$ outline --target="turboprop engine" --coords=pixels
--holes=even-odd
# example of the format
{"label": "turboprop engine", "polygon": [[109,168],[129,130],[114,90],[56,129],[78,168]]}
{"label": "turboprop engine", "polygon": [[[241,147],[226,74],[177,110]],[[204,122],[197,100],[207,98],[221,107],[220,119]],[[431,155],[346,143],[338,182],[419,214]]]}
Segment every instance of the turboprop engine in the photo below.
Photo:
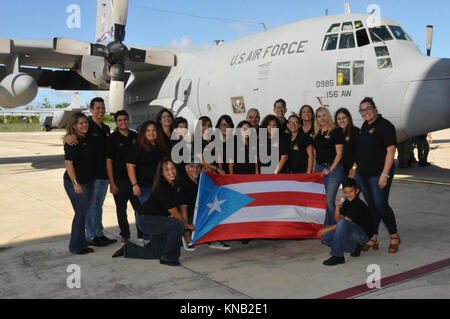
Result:
{"label": "turboprop engine", "polygon": [[1,81],[0,86],[0,107],[9,108],[13,108],[21,106],[26,105],[34,100],[37,95],[38,91],[38,86],[34,78],[29,75],[25,73],[14,73],[7,76]]}

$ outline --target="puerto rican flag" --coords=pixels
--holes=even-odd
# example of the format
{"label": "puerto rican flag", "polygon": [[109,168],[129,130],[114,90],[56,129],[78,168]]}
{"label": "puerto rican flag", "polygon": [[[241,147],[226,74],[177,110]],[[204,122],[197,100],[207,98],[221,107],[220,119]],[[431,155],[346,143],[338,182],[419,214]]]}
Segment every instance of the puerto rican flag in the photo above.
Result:
{"label": "puerto rican flag", "polygon": [[211,173],[202,173],[200,180],[197,202],[194,219],[196,229],[193,235],[193,244],[198,244],[217,241],[241,239],[262,238],[320,238],[316,233],[323,228],[326,210],[326,196],[322,174],[290,174],[268,175],[228,175],[222,176]]}

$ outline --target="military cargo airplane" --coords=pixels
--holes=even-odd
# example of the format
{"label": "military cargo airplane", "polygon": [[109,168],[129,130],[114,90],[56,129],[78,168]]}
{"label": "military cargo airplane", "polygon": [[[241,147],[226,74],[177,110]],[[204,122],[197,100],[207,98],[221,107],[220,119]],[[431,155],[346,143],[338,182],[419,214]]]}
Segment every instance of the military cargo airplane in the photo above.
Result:
{"label": "military cargo airplane", "polygon": [[[399,140],[450,127],[450,59],[430,57],[422,54],[412,39],[397,22],[383,17],[374,18],[372,14],[351,14],[349,10],[344,15],[329,15],[308,19],[262,32],[237,40],[223,43],[219,41],[217,46],[201,50],[148,47],[127,47],[124,43],[128,9],[128,0],[98,0],[96,43],[54,37],[54,42],[0,39],[0,76],[0,106],[15,107],[28,103],[35,97],[38,87],[48,87],[57,90],[110,90],[109,110],[112,114],[122,109],[128,110],[134,127],[151,118],[163,107],[172,110],[176,116],[183,116],[193,123],[202,115],[210,116],[214,122],[221,114],[229,114],[237,121],[244,119],[246,110],[251,107],[257,107],[263,115],[272,113],[274,101],[281,97],[287,101],[289,111],[298,112],[301,105],[326,106],[333,112],[342,107],[350,108],[357,125],[362,121],[358,113],[359,102],[366,96],[373,97],[380,112],[396,126]],[[431,49],[431,27],[429,27],[428,56]]]}

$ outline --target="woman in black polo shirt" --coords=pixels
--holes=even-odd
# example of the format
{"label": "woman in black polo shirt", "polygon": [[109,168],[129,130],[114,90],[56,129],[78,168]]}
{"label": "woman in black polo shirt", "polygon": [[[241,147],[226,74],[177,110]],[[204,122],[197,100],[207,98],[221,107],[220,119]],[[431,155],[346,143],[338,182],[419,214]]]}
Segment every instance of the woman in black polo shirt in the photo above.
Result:
{"label": "woman in black polo shirt", "polygon": [[297,115],[291,115],[288,120],[288,128],[290,132],[290,149],[288,157],[288,162],[289,172],[293,174],[297,174],[312,173],[314,159],[312,142],[312,138],[305,134],[300,128],[300,124],[301,120]]}
{"label": "woman in black polo shirt", "polygon": [[152,242],[150,247],[144,248],[128,243],[124,246],[123,250],[119,250],[113,257],[117,257],[123,254],[126,258],[160,259],[160,263],[171,266],[176,266],[180,265],[179,261],[182,238],[185,229],[191,230],[195,230],[195,226],[187,223],[183,218],[178,208],[180,202],[178,190],[178,179],[176,165],[170,158],[163,158],[158,165],[150,197],[144,204],[140,211],[136,221],[140,229],[152,236]]}
{"label": "woman in black polo shirt", "polygon": [[[257,140],[258,139],[254,138],[254,145],[250,145],[251,134],[252,134],[251,128],[251,124],[247,121],[243,121],[238,124],[236,133],[235,138],[234,153],[233,162],[228,164],[230,174],[258,174],[257,147]],[[256,138],[256,130],[253,130],[253,135],[254,133]]]}
{"label": "woman in black polo shirt", "polygon": [[342,163],[344,138],[340,129],[336,127],[328,110],[324,107],[320,107],[316,112],[315,129],[315,133],[313,143],[315,150],[315,173],[321,173],[324,177],[327,204],[326,205],[325,227],[331,226],[337,223],[334,218],[336,194],[344,178],[343,167]]}
{"label": "woman in black polo shirt", "polygon": [[162,132],[162,136],[167,147],[167,149],[170,149],[171,143],[171,139],[174,128],[174,117],[172,113],[172,112],[167,109],[163,109],[157,114],[157,118],[156,121],[160,128]]}
{"label": "woman in black polo shirt", "polygon": [[397,229],[396,219],[393,211],[389,204],[389,194],[391,185],[394,175],[394,159],[397,141],[395,127],[378,113],[374,101],[370,98],[365,98],[360,105],[360,113],[365,121],[357,138],[356,145],[356,163],[349,176],[354,176],[356,171],[356,178],[371,212],[375,234],[367,245],[378,250],[378,243],[377,236],[381,219],[386,226],[390,235],[390,240],[389,253],[397,253],[399,245],[401,241]]}
{"label": "woman in black polo shirt", "polygon": [[344,175],[348,176],[351,168],[352,168],[355,161],[356,153],[356,139],[359,134],[360,129],[354,126],[351,114],[346,108],[340,108],[335,114],[335,122],[341,129],[345,139],[344,144],[343,162],[344,170]]}
{"label": "woman in black polo shirt", "polygon": [[[280,129],[281,125],[277,117],[273,115],[269,115],[264,118],[260,128],[258,154],[259,166],[264,168],[268,167],[275,168],[273,172],[265,172],[261,167],[261,173],[270,174],[274,174],[287,173],[287,165],[289,150],[289,141],[287,135],[281,133]],[[276,164],[271,162],[271,157],[272,147],[276,150],[278,149],[279,153]],[[278,133],[273,134],[271,129],[278,129]],[[274,142],[277,140],[278,138],[278,142]]]}
{"label": "woman in black polo shirt", "polygon": [[66,136],[73,136],[77,138],[78,143],[72,147],[68,144],[64,145],[66,171],[64,175],[64,187],[73,207],[75,214],[73,221],[69,246],[69,252],[76,254],[86,254],[94,251],[88,247],[85,235],[85,222],[87,210],[93,193],[95,177],[96,159],[96,150],[93,143],[88,143],[86,136],[89,129],[89,125],[87,117],[81,113],[77,113],[72,116],[66,128]]}
{"label": "woman in black polo shirt", "polygon": [[314,134],[314,118],[315,116],[314,111],[311,106],[307,105],[303,105],[299,111],[299,115],[301,122],[300,126],[303,132],[304,133],[308,136],[312,138]]}

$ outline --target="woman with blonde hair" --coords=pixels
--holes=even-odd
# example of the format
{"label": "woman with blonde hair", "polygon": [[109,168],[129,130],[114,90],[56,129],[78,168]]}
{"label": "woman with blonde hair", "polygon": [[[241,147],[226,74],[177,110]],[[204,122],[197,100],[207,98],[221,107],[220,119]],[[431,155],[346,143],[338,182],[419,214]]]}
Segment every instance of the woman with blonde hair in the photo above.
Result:
{"label": "woman with blonde hair", "polygon": [[345,139],[341,130],[336,126],[330,113],[324,106],[317,109],[315,118],[313,144],[315,151],[315,172],[323,174],[326,193],[326,206],[325,227],[331,226],[337,223],[334,219],[336,194],[344,178],[344,174],[342,162],[344,143]]}

